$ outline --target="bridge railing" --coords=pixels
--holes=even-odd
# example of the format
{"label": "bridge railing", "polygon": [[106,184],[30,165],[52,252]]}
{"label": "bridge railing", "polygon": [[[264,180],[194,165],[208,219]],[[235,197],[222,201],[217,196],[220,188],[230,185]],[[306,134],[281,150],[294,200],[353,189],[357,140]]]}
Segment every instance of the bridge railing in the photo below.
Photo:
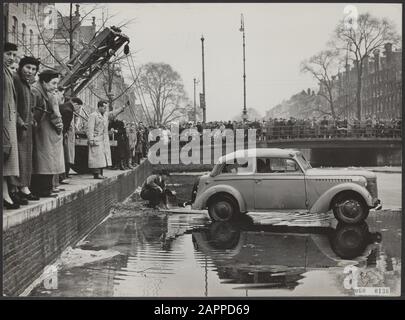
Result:
{"label": "bridge railing", "polygon": [[356,127],[352,128],[340,127],[324,127],[320,126],[316,127],[310,127],[303,125],[294,125],[293,127],[283,126],[277,126],[269,127],[264,130],[259,130],[257,133],[258,140],[296,139],[316,139],[349,138],[401,138],[402,134],[400,127]]}

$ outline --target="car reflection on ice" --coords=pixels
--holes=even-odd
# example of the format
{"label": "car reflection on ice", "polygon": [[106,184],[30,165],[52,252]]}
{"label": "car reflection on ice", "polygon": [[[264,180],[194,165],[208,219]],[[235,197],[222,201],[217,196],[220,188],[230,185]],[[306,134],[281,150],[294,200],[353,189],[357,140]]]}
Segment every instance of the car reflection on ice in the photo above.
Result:
{"label": "car reflection on ice", "polygon": [[371,244],[381,242],[381,233],[370,233],[366,223],[355,225],[338,224],[336,228],[326,227],[300,227],[246,224],[233,224],[229,222],[214,222],[207,227],[194,230],[192,234],[192,238],[195,249],[209,256],[215,265],[220,279],[225,283],[241,284],[240,289],[267,289],[274,288],[293,289],[298,285],[298,281],[303,278],[303,274],[309,270],[343,266],[352,263],[359,263],[367,260],[367,256],[373,252]]}

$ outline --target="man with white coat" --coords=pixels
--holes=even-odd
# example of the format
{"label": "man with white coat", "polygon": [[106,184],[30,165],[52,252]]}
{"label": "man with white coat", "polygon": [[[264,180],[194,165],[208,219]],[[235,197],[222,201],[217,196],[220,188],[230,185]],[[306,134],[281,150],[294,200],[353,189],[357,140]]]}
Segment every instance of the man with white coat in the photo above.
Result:
{"label": "man with white coat", "polygon": [[113,119],[119,114],[125,110],[125,106],[117,109],[111,112],[107,112],[107,101],[102,100],[97,103],[98,110],[92,113],[89,117],[87,134],[89,146],[88,167],[93,170],[94,179],[106,179],[103,175],[103,168],[105,168],[112,165],[111,160],[111,152],[108,131],[108,122]]}

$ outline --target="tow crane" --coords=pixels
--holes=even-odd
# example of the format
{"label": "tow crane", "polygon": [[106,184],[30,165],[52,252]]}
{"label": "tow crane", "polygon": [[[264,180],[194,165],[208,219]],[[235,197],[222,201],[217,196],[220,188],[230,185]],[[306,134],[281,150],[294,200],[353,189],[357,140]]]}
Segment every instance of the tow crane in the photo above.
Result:
{"label": "tow crane", "polygon": [[[66,95],[72,97],[77,96],[98,73],[102,71],[103,66],[110,60],[123,45],[125,45],[124,50],[125,55],[129,53],[128,44],[130,40],[127,36],[123,34],[119,28],[114,26],[107,27],[97,35],[81,50],[76,53],[66,64],[68,69],[61,79],[59,85],[65,88]],[[76,132],[75,155],[75,163],[71,168],[78,173],[85,173],[89,171],[88,166],[88,147],[87,138],[84,132]],[[113,147],[117,146],[117,142],[113,138],[110,145]],[[86,121],[87,119],[81,115],[78,115]]]}
{"label": "tow crane", "polygon": [[[90,42],[84,49],[78,52],[66,63],[70,70],[68,70],[66,75],[60,80],[60,86],[67,88],[66,93],[70,96],[76,96],[88,83],[95,76],[101,71],[103,67],[122,45],[129,43],[129,39],[126,35],[122,34],[120,29],[113,26],[109,28],[107,27],[94,38]],[[128,53],[129,48],[124,48],[124,53]]]}

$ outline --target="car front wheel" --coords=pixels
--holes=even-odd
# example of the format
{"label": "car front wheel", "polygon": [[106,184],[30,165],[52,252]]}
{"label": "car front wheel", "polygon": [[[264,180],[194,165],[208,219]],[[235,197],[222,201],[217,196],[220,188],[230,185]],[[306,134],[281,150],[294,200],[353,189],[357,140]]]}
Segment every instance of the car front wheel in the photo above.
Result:
{"label": "car front wheel", "polygon": [[367,218],[369,212],[369,208],[365,202],[360,196],[354,195],[346,195],[338,197],[334,202],[333,205],[333,212],[336,219],[341,222],[348,224],[355,224],[359,223],[363,221]]}
{"label": "car front wheel", "polygon": [[232,197],[224,195],[216,196],[216,197],[209,201],[208,207],[208,211],[210,216],[213,221],[229,221],[235,218],[239,214],[239,210],[238,205]]}

